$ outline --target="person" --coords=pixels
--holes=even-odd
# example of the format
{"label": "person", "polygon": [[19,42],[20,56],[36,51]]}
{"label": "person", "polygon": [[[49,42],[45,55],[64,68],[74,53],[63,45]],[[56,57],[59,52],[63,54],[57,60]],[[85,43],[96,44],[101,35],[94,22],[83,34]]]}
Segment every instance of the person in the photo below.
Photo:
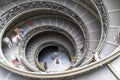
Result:
{"label": "person", "polygon": [[120,31],[118,31],[114,38],[114,42],[115,40],[117,44],[120,44]]}
{"label": "person", "polygon": [[58,64],[60,63],[60,59],[56,58],[55,63]]}
{"label": "person", "polygon": [[56,52],[54,52],[52,58],[53,60],[57,58],[58,58],[58,53]]}
{"label": "person", "polygon": [[7,44],[7,45],[10,49],[12,45],[11,39],[10,41],[9,37],[4,37],[3,40],[4,43]]}
{"label": "person", "polygon": [[19,35],[18,36],[16,32],[13,32],[11,40],[12,40],[12,43],[17,45],[18,47],[18,42],[22,40],[22,39]]}
{"label": "person", "polygon": [[100,57],[99,59],[99,53],[95,51],[92,51],[93,57],[93,61],[99,61]]}
{"label": "person", "polygon": [[14,30],[14,33],[15,31],[17,35],[21,38],[22,38],[24,34],[24,30],[21,28],[16,27]]}
{"label": "person", "polygon": [[82,43],[80,46],[80,50],[83,54],[84,49],[84,45]]}
{"label": "person", "polygon": [[20,65],[19,61],[16,56],[12,54],[11,56],[11,60],[14,65],[18,67]]}

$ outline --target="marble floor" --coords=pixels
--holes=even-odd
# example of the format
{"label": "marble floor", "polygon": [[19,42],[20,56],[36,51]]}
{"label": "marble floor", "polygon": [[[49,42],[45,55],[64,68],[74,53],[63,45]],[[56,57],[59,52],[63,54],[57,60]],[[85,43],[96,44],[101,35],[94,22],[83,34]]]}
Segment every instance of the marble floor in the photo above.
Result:
{"label": "marble floor", "polygon": [[[58,50],[56,49],[58,48],[53,47],[49,48],[51,47],[48,48],[41,53],[40,53],[39,57],[39,61],[42,62],[46,62],[47,66],[47,70],[50,72],[59,72],[64,71],[69,68],[72,64],[70,61],[69,57],[68,56],[65,52],[62,51],[62,52]],[[54,53],[57,53],[58,55],[56,58]]]}

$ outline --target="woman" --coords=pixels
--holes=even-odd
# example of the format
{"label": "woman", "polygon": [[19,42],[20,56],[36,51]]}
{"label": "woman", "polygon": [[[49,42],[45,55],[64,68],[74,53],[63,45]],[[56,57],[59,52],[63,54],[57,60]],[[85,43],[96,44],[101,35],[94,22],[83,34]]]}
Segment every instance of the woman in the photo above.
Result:
{"label": "woman", "polygon": [[11,60],[13,64],[14,64],[18,67],[20,63],[19,62],[16,56],[12,54],[11,56]]}

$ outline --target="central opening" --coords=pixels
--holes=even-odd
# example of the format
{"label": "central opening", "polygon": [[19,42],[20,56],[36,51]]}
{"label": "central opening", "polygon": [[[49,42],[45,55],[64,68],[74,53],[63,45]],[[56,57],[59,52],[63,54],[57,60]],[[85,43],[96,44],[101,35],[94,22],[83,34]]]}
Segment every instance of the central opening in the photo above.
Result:
{"label": "central opening", "polygon": [[63,46],[57,45],[50,45],[52,46],[47,46],[43,48],[42,47],[42,51],[41,49],[38,56],[38,62],[43,62],[47,65],[45,66],[47,71],[52,72],[54,72],[63,71],[67,69],[71,66],[71,62],[70,57],[68,52]]}
{"label": "central opening", "polygon": [[[72,57],[76,55],[76,42],[75,44],[74,40],[71,35],[70,35],[66,32],[64,32],[64,30],[58,28],[57,30],[56,26],[54,29],[52,26],[41,26],[39,29],[43,28],[42,30],[44,31],[40,31],[38,30],[38,32],[37,32],[32,36],[27,44],[25,51],[26,51],[26,58],[29,64],[33,66],[33,62],[31,62],[31,59],[33,59],[35,66],[34,68],[36,68],[41,71],[45,72],[49,71],[50,72],[59,72],[67,70],[73,65],[73,62]],[[32,33],[35,31],[36,31],[37,28],[34,29]]]}

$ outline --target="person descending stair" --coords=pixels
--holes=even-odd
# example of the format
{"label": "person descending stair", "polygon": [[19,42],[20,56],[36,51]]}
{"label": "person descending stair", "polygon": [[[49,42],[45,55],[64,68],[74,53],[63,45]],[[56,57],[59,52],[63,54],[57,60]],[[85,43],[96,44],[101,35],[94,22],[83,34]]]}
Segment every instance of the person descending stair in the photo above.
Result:
{"label": "person descending stair", "polygon": [[13,64],[18,67],[20,64],[20,63],[16,56],[12,54],[10,57]]}
{"label": "person descending stair", "polygon": [[80,46],[80,50],[83,54],[84,48],[84,44],[81,44]]}
{"label": "person descending stair", "polygon": [[9,37],[5,37],[4,36],[3,41],[10,49],[12,45],[11,39],[10,41]]}
{"label": "person descending stair", "polygon": [[19,34],[18,34],[15,32],[14,31],[11,37],[12,42],[13,44],[18,46],[20,41],[22,40],[22,39]]}
{"label": "person descending stair", "polygon": [[14,32],[16,32],[17,36],[18,34],[20,38],[22,38],[24,34],[24,30],[21,28],[16,27],[14,30]]}

